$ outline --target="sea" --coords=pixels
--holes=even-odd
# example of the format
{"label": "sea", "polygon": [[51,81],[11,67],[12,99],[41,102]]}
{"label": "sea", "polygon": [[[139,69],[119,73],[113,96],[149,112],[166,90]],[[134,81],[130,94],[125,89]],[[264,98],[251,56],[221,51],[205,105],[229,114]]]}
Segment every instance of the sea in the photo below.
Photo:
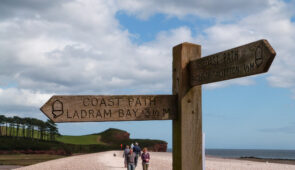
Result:
{"label": "sea", "polygon": [[[266,159],[280,159],[295,160],[295,150],[275,150],[255,149],[206,149],[205,151],[205,155],[208,156],[212,156],[226,158],[233,158],[252,157]],[[172,149],[167,149],[167,152],[172,152]]]}

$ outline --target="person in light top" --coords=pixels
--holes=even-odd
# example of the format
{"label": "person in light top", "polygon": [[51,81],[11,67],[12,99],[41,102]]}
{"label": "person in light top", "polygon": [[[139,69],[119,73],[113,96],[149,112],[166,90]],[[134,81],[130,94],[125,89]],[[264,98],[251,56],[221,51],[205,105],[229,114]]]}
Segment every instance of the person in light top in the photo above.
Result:
{"label": "person in light top", "polygon": [[131,149],[133,149],[134,145],[135,144],[131,143],[130,148]]}

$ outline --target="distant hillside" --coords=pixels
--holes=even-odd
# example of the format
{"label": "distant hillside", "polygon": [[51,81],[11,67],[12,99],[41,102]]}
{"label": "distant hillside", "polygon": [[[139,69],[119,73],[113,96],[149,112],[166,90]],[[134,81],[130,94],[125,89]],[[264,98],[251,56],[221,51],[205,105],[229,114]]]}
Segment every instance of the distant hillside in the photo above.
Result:
{"label": "distant hillside", "polygon": [[[0,153],[2,151],[6,152],[12,150],[19,150],[23,149],[25,154],[27,151],[25,150],[34,150],[36,151],[41,150],[46,151],[51,150],[55,150],[59,149],[65,151],[62,153],[68,153],[93,152],[105,150],[121,149],[120,145],[130,145],[133,143],[138,142],[141,147],[147,147],[149,150],[156,151],[166,152],[167,148],[167,142],[159,140],[141,139],[130,139],[130,135],[128,132],[118,129],[111,128],[99,133],[80,136],[76,136],[60,135],[58,131],[57,125],[51,120],[44,121],[34,118],[27,117],[23,118],[15,116],[13,117],[7,117],[4,115],[0,115]],[[45,147],[47,144],[44,143],[51,143],[50,147]],[[39,148],[37,145],[43,146]]]}
{"label": "distant hillside", "polygon": [[167,142],[160,140],[140,139],[130,139],[130,134],[127,132],[119,129],[111,128],[100,133],[90,134],[91,135],[75,136],[68,136],[62,135],[56,138],[57,141],[68,144],[85,145],[93,145],[97,144],[101,145],[110,146],[114,148],[120,149],[120,144],[126,145],[130,145],[132,143],[138,142],[141,147],[148,147],[150,151],[151,150],[155,151],[166,152],[167,148]]}
{"label": "distant hillside", "polygon": [[[104,131],[100,133],[78,136],[57,135],[54,137],[55,141],[48,140],[47,138],[40,139],[40,132],[36,130],[31,130],[29,131],[31,135],[28,137],[16,132],[17,131],[23,132],[22,127],[17,130],[13,127],[5,127],[1,126],[0,129],[2,129],[2,134],[10,134],[7,136],[0,136],[0,154],[7,153],[31,153],[33,154],[38,153],[42,153],[64,155],[69,155],[73,153],[88,153],[104,151],[111,150],[121,150],[120,144],[129,145],[132,143],[138,142],[141,148],[146,147],[151,151],[166,152],[167,150],[167,142],[159,140],[141,139],[130,139],[130,135],[128,132],[118,129],[111,128]],[[48,133],[44,133],[44,135],[49,136]],[[25,129],[23,130],[26,132],[29,130]]]}
{"label": "distant hillside", "polygon": [[94,134],[92,135],[87,135],[77,136],[73,136],[63,135],[56,137],[56,140],[63,143],[72,144],[84,145],[99,144],[106,144],[100,141],[100,135]]}

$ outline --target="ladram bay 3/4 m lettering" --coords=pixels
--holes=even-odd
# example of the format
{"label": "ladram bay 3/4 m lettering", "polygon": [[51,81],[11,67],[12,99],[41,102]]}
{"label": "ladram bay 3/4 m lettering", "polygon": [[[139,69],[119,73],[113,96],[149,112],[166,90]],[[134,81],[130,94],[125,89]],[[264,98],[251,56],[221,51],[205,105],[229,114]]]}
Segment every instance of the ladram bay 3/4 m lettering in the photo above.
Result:
{"label": "ladram bay 3/4 m lettering", "polygon": [[193,86],[214,82],[236,78],[257,74],[267,72],[276,54],[272,47],[270,45],[267,40],[260,40],[255,42],[254,42],[241,46],[221,52],[198,59],[190,62],[189,67],[191,77],[190,78],[190,84]]}
{"label": "ladram bay 3/4 m lettering", "polygon": [[41,110],[51,119],[55,122],[74,122],[107,121],[117,121],[140,120],[172,120],[177,111],[176,106],[176,97],[172,95],[132,95],[124,96],[120,95],[114,96],[91,96],[53,96],[47,103],[42,106]]}

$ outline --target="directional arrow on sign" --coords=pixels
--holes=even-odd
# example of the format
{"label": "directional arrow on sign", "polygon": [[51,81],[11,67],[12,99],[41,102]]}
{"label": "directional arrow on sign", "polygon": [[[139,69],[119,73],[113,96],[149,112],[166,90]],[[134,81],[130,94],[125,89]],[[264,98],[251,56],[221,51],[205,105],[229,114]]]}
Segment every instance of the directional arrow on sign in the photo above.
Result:
{"label": "directional arrow on sign", "polygon": [[189,62],[190,78],[190,82],[191,86],[195,86],[214,82],[236,78],[267,72],[276,54],[276,53],[267,40],[261,40],[254,42],[241,46],[221,52],[211,55]]}
{"label": "directional arrow on sign", "polygon": [[119,95],[107,96],[101,95],[97,96],[93,95],[81,95],[79,96],[54,96],[49,99],[40,109],[47,117],[55,122],[83,122],[106,121],[120,121],[143,120],[172,120],[175,116],[177,112],[177,101],[176,96],[172,95]]}

